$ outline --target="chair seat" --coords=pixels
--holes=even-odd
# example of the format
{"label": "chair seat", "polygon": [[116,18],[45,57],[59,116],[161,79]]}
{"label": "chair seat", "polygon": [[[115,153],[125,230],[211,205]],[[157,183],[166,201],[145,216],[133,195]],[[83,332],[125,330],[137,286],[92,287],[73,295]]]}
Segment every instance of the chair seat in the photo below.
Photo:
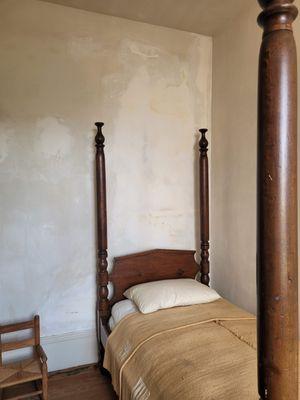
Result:
{"label": "chair seat", "polygon": [[19,362],[9,363],[5,365],[0,366],[0,388],[4,388],[15,385],[40,379],[42,379],[41,364],[40,360],[37,358],[30,358]]}

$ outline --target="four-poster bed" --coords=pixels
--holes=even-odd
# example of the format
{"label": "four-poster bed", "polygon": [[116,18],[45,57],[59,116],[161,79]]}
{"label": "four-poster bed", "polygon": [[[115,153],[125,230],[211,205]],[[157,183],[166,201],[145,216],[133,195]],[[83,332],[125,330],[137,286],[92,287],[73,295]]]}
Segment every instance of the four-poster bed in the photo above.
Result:
{"label": "four-poster bed", "polygon": [[[291,24],[298,14],[292,0],[260,0],[263,11],[259,17],[259,23],[264,29],[260,58],[258,106],[258,161],[257,184],[258,203],[257,240],[258,326],[257,330],[258,378],[258,390],[260,398],[273,400],[298,399],[298,290],[297,267],[297,91],[296,51]],[[130,331],[133,338],[136,334],[133,319],[153,333],[149,336],[135,338],[140,344],[142,339],[145,355],[150,341],[159,340],[158,324],[164,325],[167,333],[175,332],[178,337],[185,328],[199,326],[199,341],[216,331],[216,341],[221,338],[234,353],[233,339],[237,349],[241,345],[241,352],[235,356],[237,361],[241,353],[245,363],[245,378],[237,383],[231,380],[231,386],[240,385],[244,398],[253,399],[253,386],[257,384],[253,374],[257,357],[253,354],[256,344],[252,334],[255,330],[254,317],[222,300],[207,305],[189,306],[182,315],[180,309],[164,310],[147,317],[139,315],[125,319],[122,323],[122,336],[117,329],[112,335],[108,324],[112,306],[124,298],[122,293],[130,287],[141,283],[178,278],[193,278],[200,269],[200,281],[205,285],[209,286],[209,191],[206,129],[201,129],[200,150],[200,195],[201,261],[199,267],[194,258],[194,251],[178,250],[154,250],[116,258],[110,276],[107,270],[107,235],[106,192],[103,123],[96,123],[97,128],[96,143],[96,166],[98,249],[97,254],[98,276],[98,334],[101,325],[104,335],[113,337],[109,342],[106,364],[116,371],[117,378],[112,376],[115,388],[119,389],[121,398],[158,398],[149,396],[156,390],[154,383],[150,393],[151,380],[147,374],[141,381],[148,379],[148,388],[142,387],[140,380],[136,389],[132,382],[131,394],[126,385],[133,380],[130,363],[141,366],[138,359],[132,360],[132,354],[125,360],[126,368],[113,359],[113,349],[117,342],[125,348],[129,342],[121,343]],[[227,398],[215,392],[210,392],[202,398]],[[108,297],[108,281],[115,287],[112,298]],[[204,374],[205,379],[204,392],[211,383],[208,376]],[[101,359],[104,354],[104,347],[99,335]],[[146,362],[156,362],[151,351]],[[227,379],[234,379],[234,364]],[[239,398],[239,393],[234,397],[230,386],[225,393],[230,393],[233,398]],[[133,396],[138,390],[144,397]],[[204,320],[199,317],[199,312],[208,318]],[[189,336],[189,342],[193,343],[193,336]],[[176,349],[175,337],[171,337]],[[196,322],[195,315],[202,320]],[[205,348],[205,342],[198,347]],[[161,344],[157,342],[156,351]],[[226,361],[226,355],[220,355]],[[207,353],[200,356],[207,357]]]}

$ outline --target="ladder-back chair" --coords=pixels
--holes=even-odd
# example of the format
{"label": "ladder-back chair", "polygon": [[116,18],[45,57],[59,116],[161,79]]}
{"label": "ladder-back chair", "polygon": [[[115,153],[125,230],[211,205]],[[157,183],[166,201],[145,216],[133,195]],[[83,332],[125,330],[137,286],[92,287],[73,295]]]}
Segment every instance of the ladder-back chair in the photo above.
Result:
{"label": "ladder-back chair", "polygon": [[[45,353],[40,344],[40,329],[39,316],[36,315],[33,320],[14,324],[0,326],[0,400],[4,394],[4,390],[10,387],[28,382],[34,382],[35,386],[35,390],[23,394],[4,398],[11,400],[24,399],[37,395],[44,400],[48,400],[48,383],[47,358]],[[13,362],[3,363],[3,353],[28,347],[33,347],[33,354],[31,357],[18,362]],[[27,330],[31,330],[33,334],[32,337],[24,339],[19,339],[3,342],[1,337],[4,335],[19,331],[24,331]]]}

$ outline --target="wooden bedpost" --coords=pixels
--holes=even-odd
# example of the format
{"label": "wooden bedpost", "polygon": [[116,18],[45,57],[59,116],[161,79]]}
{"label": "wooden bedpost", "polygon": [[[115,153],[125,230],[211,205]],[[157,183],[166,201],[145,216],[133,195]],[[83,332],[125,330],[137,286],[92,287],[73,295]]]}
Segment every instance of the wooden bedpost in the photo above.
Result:
{"label": "wooden bedpost", "polygon": [[259,392],[261,399],[280,400],[298,400],[298,287],[297,258],[297,67],[296,48],[293,35],[292,24],[297,15],[297,8],[292,4],[295,0],[258,0],[263,9],[258,19],[259,25],[264,28],[264,32],[260,54],[258,108],[258,223],[257,238],[258,326],[258,364]]}
{"label": "wooden bedpost", "polygon": [[199,144],[200,154],[200,160],[199,164],[200,170],[200,218],[201,240],[201,250],[200,256],[201,258],[200,263],[201,283],[202,283],[208,286],[210,281],[209,274],[210,270],[209,259],[209,177],[208,158],[207,154],[208,150],[208,141],[206,137],[207,129],[200,129],[201,137]]}
{"label": "wooden bedpost", "polygon": [[107,222],[106,199],[106,179],[105,164],[104,143],[105,139],[102,130],[104,123],[100,122],[96,122],[97,132],[95,139],[96,151],[96,191],[97,199],[96,197],[97,205],[97,284],[98,288],[97,303],[97,309],[103,325],[107,325],[109,314],[108,283],[108,273],[107,269],[108,265],[107,260]]}

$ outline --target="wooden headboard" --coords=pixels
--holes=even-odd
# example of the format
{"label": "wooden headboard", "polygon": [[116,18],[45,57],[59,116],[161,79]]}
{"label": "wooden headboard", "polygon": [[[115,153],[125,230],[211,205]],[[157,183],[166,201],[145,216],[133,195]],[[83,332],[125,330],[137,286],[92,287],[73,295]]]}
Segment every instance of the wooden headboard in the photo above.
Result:
{"label": "wooden headboard", "polygon": [[109,280],[113,285],[114,290],[113,295],[110,301],[110,306],[123,299],[123,294],[125,290],[134,285],[147,282],[166,279],[187,278],[194,278],[199,270],[199,266],[195,260],[195,251],[183,250],[176,250],[157,249],[143,252],[115,258],[112,271],[109,276]]}

